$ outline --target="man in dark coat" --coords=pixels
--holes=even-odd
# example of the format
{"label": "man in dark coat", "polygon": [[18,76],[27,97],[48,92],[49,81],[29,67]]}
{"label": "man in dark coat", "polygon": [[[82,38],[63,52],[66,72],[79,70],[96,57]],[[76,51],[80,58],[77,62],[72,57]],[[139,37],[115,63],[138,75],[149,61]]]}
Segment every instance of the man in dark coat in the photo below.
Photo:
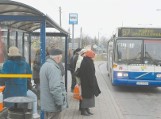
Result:
{"label": "man in dark coat", "polygon": [[71,59],[70,60],[70,69],[72,77],[71,91],[73,92],[73,90],[76,84],[76,77],[74,73],[75,71],[76,63],[78,59],[79,53],[81,50],[81,48],[77,48],[73,53],[73,55]]}

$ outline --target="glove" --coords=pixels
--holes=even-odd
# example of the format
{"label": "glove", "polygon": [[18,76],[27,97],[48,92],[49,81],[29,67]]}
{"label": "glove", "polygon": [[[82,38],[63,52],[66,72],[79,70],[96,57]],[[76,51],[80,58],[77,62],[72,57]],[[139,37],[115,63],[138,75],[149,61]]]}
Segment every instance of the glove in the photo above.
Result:
{"label": "glove", "polygon": [[61,105],[57,105],[57,109],[60,111],[62,111],[62,106]]}

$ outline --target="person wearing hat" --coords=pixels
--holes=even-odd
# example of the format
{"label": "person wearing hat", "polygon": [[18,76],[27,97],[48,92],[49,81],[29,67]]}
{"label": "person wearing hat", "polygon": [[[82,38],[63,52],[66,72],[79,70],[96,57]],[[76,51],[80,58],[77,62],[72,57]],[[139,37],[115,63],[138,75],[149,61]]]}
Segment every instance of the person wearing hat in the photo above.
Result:
{"label": "person wearing hat", "polygon": [[87,50],[86,49],[82,49],[79,53],[78,59],[76,63],[75,72],[79,69],[84,56],[85,56],[85,54]]}
{"label": "person wearing hat", "polygon": [[62,51],[59,49],[55,49],[53,48],[49,50],[49,56],[46,60],[46,61],[42,66],[40,70],[40,92],[41,108],[45,113],[45,119],[60,119],[61,117],[61,111],[66,108],[67,108],[67,100],[65,86],[64,84],[62,75],[61,70],[58,64],[61,62],[62,58]]}
{"label": "person wearing hat", "polygon": [[[36,93],[38,97],[39,100],[40,98],[40,79],[39,74],[41,66],[41,60],[40,62],[41,58],[40,53],[41,55],[40,50],[41,49],[38,49],[35,54],[35,57],[33,63],[32,78],[34,82]],[[45,53],[47,58],[48,54],[48,51],[46,47],[46,52]]]}
{"label": "person wearing hat", "polygon": [[92,115],[94,114],[90,112],[89,108],[94,107],[95,105],[95,96],[98,96],[101,92],[98,86],[97,81],[95,74],[95,68],[93,60],[95,56],[95,54],[92,50],[88,50],[85,52],[85,56],[84,56],[82,61],[81,64],[78,74],[78,77],[80,77],[81,83],[81,94],[82,98],[80,108],[81,106],[81,115],[88,116]]}
{"label": "person wearing hat", "polygon": [[81,50],[81,48],[76,48],[78,49],[74,50],[73,55],[70,60],[70,69],[72,77],[71,88],[71,92],[73,92],[73,90],[76,84],[76,77],[74,73],[75,71],[76,63],[78,59],[79,53]]}
{"label": "person wearing hat", "polygon": [[[75,71],[76,79],[76,85],[77,83],[80,87],[81,83],[80,79],[77,75],[79,71],[80,66],[84,56],[85,56],[85,54],[87,50],[86,49],[82,49],[79,53],[78,59],[76,63]],[[79,102],[79,109],[81,112],[81,99]]]}
{"label": "person wearing hat", "polygon": [[[38,118],[41,116],[38,114],[37,107],[37,98],[36,94],[31,91],[31,79],[23,78],[15,78],[13,79],[5,80],[5,86],[4,95],[4,99],[9,97],[22,96],[28,96],[33,98],[34,99],[33,106],[33,118]],[[4,62],[2,70],[3,75],[4,74],[32,74],[31,69],[28,63],[26,62],[24,57],[22,57],[20,53],[18,48],[14,46],[12,46],[9,48],[8,59]],[[9,107],[14,106],[6,103],[5,107],[6,106]]]}

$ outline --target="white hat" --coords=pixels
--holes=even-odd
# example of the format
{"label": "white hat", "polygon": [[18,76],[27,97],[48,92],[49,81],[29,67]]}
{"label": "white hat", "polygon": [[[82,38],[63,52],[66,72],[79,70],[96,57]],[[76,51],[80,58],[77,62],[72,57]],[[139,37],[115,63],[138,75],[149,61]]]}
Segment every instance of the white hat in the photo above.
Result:
{"label": "white hat", "polygon": [[79,53],[81,55],[83,55],[87,50],[86,49],[82,49]]}
{"label": "white hat", "polygon": [[9,56],[21,56],[20,52],[19,54],[19,49],[17,47],[13,46],[12,45],[9,49],[8,57]]}

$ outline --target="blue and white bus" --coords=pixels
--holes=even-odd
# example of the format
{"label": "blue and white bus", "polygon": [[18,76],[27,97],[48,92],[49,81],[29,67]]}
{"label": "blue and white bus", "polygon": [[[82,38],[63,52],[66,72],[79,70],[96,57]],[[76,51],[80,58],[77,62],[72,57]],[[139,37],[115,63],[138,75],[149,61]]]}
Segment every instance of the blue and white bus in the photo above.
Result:
{"label": "blue and white bus", "polygon": [[110,39],[108,43],[107,54],[107,68],[112,85],[121,85],[126,86],[124,85],[131,86],[149,86],[160,87],[161,85],[161,28],[140,28],[120,27],[119,29],[118,27],[116,34]]}

